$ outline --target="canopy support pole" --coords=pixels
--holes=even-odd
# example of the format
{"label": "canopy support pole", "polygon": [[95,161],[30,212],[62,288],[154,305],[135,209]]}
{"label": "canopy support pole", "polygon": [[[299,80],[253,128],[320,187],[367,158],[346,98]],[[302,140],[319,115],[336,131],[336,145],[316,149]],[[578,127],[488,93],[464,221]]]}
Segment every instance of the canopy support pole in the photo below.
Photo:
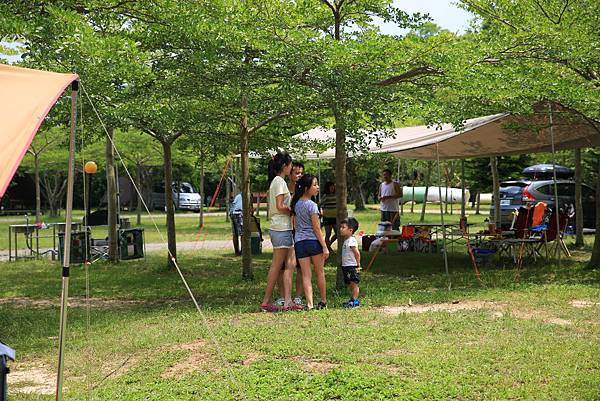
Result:
{"label": "canopy support pole", "polygon": [[438,182],[438,188],[440,204],[440,213],[442,229],[442,241],[445,271],[448,281],[448,290],[451,291],[451,279],[449,273],[447,252],[446,239],[446,230],[444,218],[444,210],[442,202],[442,191],[441,187],[442,183],[442,178],[440,164],[439,151],[439,147],[437,142],[436,145],[436,156],[437,160]]}
{"label": "canopy support pole", "polygon": [[[319,186],[323,186],[323,184],[321,182],[321,164],[320,155],[317,156],[318,172],[318,178]],[[322,201],[321,200],[321,191],[319,191],[317,195],[318,202]]]}
{"label": "canopy support pole", "polygon": [[58,367],[56,387],[56,401],[62,401],[63,397],[62,391],[64,375],[64,345],[66,332],[68,291],[69,285],[72,221],[72,212],[74,185],[75,163],[75,151],[76,147],[75,142],[77,100],[79,81],[74,81],[71,86],[72,90],[71,97],[71,118],[70,141],[67,184],[67,195],[65,221],[63,257],[62,280],[61,302],[60,311],[59,346],[58,355]]}
{"label": "canopy support pole", "polygon": [[[397,174],[396,178],[402,190],[402,184],[400,179],[401,167],[401,160],[402,159],[398,158],[397,167]],[[403,211],[403,202],[402,198],[399,199],[400,207],[400,216],[403,216],[404,212]]]}
{"label": "canopy support pole", "polygon": [[551,147],[552,157],[554,188],[555,209],[556,229],[557,230],[556,237],[556,244],[557,264],[559,268],[561,264],[561,254],[562,250],[559,248],[562,244],[562,239],[560,229],[560,218],[559,201],[557,187],[556,164],[555,157],[556,159],[555,150],[554,135],[553,118],[552,109],[552,105],[550,102],[549,107],[549,117],[550,127]]}
{"label": "canopy support pole", "polygon": [[464,179],[465,177],[465,173],[464,169],[465,167],[465,163],[464,159],[461,159],[461,216],[466,216],[466,210],[465,187],[465,183]]}

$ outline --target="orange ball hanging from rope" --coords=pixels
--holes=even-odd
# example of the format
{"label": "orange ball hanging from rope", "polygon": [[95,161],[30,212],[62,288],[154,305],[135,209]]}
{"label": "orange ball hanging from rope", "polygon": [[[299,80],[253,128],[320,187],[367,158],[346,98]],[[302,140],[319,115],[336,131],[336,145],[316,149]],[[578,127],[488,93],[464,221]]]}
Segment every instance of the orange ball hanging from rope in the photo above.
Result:
{"label": "orange ball hanging from rope", "polygon": [[95,174],[97,171],[97,164],[93,161],[89,161],[85,163],[84,169],[85,173],[90,174]]}

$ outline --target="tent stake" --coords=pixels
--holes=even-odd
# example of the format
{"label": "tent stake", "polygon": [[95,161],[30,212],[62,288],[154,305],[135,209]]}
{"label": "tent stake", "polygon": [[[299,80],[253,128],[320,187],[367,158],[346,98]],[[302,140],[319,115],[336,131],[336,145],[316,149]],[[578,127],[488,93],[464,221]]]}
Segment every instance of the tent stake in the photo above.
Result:
{"label": "tent stake", "polygon": [[75,147],[76,114],[78,87],[79,82],[75,80],[72,84],[71,105],[71,120],[70,143],[67,184],[67,196],[65,220],[62,278],[62,284],[60,316],[58,366],[56,389],[56,400],[60,401],[64,398],[62,392],[63,382],[64,358],[64,346],[66,331],[68,290],[69,286],[71,242],[72,222],[72,214],[75,166]]}

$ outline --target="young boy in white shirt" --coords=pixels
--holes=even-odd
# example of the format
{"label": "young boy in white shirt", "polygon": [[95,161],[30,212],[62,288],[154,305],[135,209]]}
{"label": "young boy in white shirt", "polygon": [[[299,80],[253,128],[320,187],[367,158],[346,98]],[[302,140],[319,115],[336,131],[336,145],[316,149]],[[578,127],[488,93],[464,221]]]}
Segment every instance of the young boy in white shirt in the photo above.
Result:
{"label": "young boy in white shirt", "polygon": [[353,235],[358,230],[359,224],[357,220],[352,217],[342,221],[339,228],[340,234],[345,240],[342,247],[342,269],[344,277],[344,281],[350,290],[351,296],[350,300],[342,305],[343,307],[350,308],[360,307],[360,303],[358,299],[359,291],[360,273],[360,253],[358,249],[358,244],[356,239]]}

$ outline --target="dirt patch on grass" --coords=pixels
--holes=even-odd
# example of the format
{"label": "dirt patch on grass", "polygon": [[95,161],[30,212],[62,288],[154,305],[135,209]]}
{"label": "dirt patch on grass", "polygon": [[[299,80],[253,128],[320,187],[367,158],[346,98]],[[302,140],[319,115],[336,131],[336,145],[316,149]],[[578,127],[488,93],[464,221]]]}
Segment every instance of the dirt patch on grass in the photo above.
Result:
{"label": "dirt patch on grass", "polygon": [[254,352],[249,352],[251,353],[247,353],[244,360],[242,361],[242,365],[246,366],[250,365],[256,361],[256,360],[260,359],[263,355],[262,353]]}
{"label": "dirt patch on grass", "polygon": [[[126,308],[137,305],[146,305],[151,306],[165,304],[172,304],[184,301],[180,298],[153,300],[154,301],[126,299],[100,298],[89,298],[89,306],[93,308],[115,309]],[[54,307],[58,308],[60,305],[60,298],[46,299],[41,299],[25,297],[9,297],[7,298],[0,298],[0,305],[8,305],[19,308],[50,308]],[[68,302],[68,306],[74,308],[83,308],[88,306],[88,301],[83,297],[69,297]]]}
{"label": "dirt patch on grass", "polygon": [[573,300],[570,302],[571,306],[578,308],[585,308],[596,307],[600,306],[600,302],[596,302],[584,300]]}
{"label": "dirt patch on grass", "polygon": [[30,394],[50,395],[55,393],[56,377],[57,375],[41,364],[13,364],[11,367],[11,371],[8,377],[8,381],[11,391]]}
{"label": "dirt patch on grass", "polygon": [[568,326],[574,324],[569,320],[560,318],[549,315],[546,311],[540,310],[509,308],[506,304],[497,302],[469,300],[457,301],[450,303],[396,306],[386,306],[378,309],[385,314],[395,316],[405,313],[409,313],[444,312],[452,313],[464,311],[489,310],[493,319],[498,319],[503,317],[507,314],[519,319],[536,320],[540,320],[546,323],[563,326]]}
{"label": "dirt patch on grass", "polygon": [[179,361],[167,369],[160,377],[171,379],[177,377],[182,377],[195,372],[214,372],[219,370],[219,369],[216,359],[209,348],[206,341],[202,339],[199,339],[189,343],[177,344],[170,349],[179,351],[182,350],[189,351],[190,353],[187,358]]}
{"label": "dirt patch on grass", "polygon": [[519,319],[534,320],[540,320],[546,323],[558,325],[563,326],[568,326],[573,324],[570,320],[549,316],[543,311],[530,310],[526,310],[512,309],[509,313],[514,317]]}
{"label": "dirt patch on grass", "polygon": [[500,304],[488,301],[464,300],[466,301],[458,301],[446,303],[398,306],[386,306],[378,309],[383,313],[389,315],[397,315],[405,313],[416,313],[435,312],[442,311],[452,313],[460,311],[467,311],[485,309],[493,309],[498,308]]}
{"label": "dirt patch on grass", "polygon": [[303,369],[309,372],[315,372],[321,374],[325,374],[332,370],[340,365],[333,363],[317,359],[307,358],[299,356],[292,359],[300,364]]}

